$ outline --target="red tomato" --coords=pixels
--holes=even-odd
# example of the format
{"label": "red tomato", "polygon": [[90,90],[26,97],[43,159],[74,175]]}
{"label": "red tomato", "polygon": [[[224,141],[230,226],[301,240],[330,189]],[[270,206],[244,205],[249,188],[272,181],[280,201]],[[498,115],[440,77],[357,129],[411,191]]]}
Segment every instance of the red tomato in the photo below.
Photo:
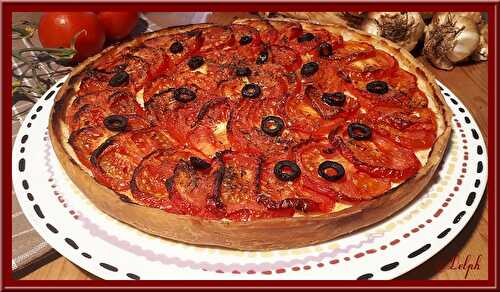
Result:
{"label": "red tomato", "polygon": [[127,36],[133,29],[137,23],[138,19],[138,14],[135,12],[126,12],[99,12],[97,16],[99,21],[104,28],[106,36],[110,39],[117,40],[121,39]]}
{"label": "red tomato", "polygon": [[76,34],[80,33],[77,37],[75,45],[77,53],[73,60],[80,61],[101,51],[105,41],[105,34],[98,21],[96,14],[91,12],[51,12],[43,15],[40,21],[39,28],[39,36],[41,44],[45,47],[56,48],[69,48],[72,40]]}

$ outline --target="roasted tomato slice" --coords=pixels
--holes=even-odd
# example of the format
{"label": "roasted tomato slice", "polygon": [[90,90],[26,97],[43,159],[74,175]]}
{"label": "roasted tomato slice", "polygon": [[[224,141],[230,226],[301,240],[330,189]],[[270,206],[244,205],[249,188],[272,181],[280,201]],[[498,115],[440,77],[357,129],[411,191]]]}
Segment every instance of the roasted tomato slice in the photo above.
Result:
{"label": "roasted tomato slice", "polygon": [[[232,149],[243,152],[248,152],[258,154],[262,153],[277,152],[285,150],[297,143],[295,135],[290,130],[284,113],[279,110],[283,107],[284,99],[270,99],[258,101],[243,101],[237,109],[232,113],[227,129],[228,136]],[[280,128],[274,133],[266,133],[266,129],[263,129],[263,120],[267,117],[274,117],[279,120],[281,125],[275,125]]]}
{"label": "roasted tomato slice", "polygon": [[232,24],[231,29],[234,35],[234,40],[236,47],[244,49],[252,49],[259,48],[261,42],[260,38],[259,31],[253,27],[247,25],[239,24]]}
{"label": "roasted tomato slice", "polygon": [[176,143],[164,133],[155,128],[151,129],[141,130],[123,133],[114,136],[108,139],[95,150],[93,151],[90,159],[92,164],[92,171],[97,181],[103,183],[116,191],[123,191],[128,189],[130,180],[134,170],[143,158],[145,156],[158,148],[169,148]]}
{"label": "roasted tomato slice", "polygon": [[279,33],[268,21],[259,19],[248,19],[250,20],[245,20],[244,24],[255,28],[259,31],[260,35],[262,41],[269,44],[269,43],[273,43],[278,40],[278,39],[280,35]]}
{"label": "roasted tomato slice", "polygon": [[181,214],[196,215],[206,218],[222,218],[224,215],[224,207],[220,199],[219,187],[221,183],[223,170],[216,160],[212,162],[212,166],[208,169],[202,170],[197,169],[187,161],[181,160],[176,166],[172,176],[167,180],[166,184],[167,190],[172,201],[175,209],[179,210]]}
{"label": "roasted tomato slice", "polygon": [[[285,106],[285,111],[287,120],[290,124],[289,126],[292,130],[305,133],[310,134],[318,130],[323,120],[323,119],[316,109],[312,106],[312,102],[307,96],[301,95],[296,95],[292,96],[288,96]],[[308,135],[304,137],[309,137]]]}
{"label": "roasted tomato slice", "polygon": [[71,133],[71,134],[67,142],[71,145],[79,159],[86,167],[91,167],[90,158],[93,151],[99,147],[104,141],[112,135],[112,132],[109,131],[102,127],[91,127],[93,126],[79,129]]}
{"label": "roasted tomato slice", "polygon": [[286,74],[281,66],[274,64],[267,63],[260,65],[255,65],[251,67],[252,71],[252,75],[248,77],[249,82],[257,84],[260,88],[262,92],[261,95],[262,99],[280,98],[286,95],[288,88],[288,81]]}
{"label": "roasted tomato slice", "polygon": [[367,113],[366,122],[373,128],[382,135],[390,139],[394,142],[406,148],[414,150],[419,150],[426,149],[432,146],[436,138],[436,127],[435,114],[428,108],[423,109],[407,110],[401,108],[387,107],[376,107]]}
{"label": "roasted tomato slice", "polygon": [[74,130],[90,126],[97,126],[102,125],[102,120],[103,122],[104,117],[108,115],[108,111],[98,106],[94,105],[86,104],[79,109],[69,120],[70,130],[74,131]]}
{"label": "roasted tomato slice", "polygon": [[351,41],[344,41],[342,45],[334,49],[331,59],[339,61],[343,63],[347,63],[352,62],[356,60],[367,58],[375,54],[375,48],[371,45],[367,43],[363,42]]}
{"label": "roasted tomato slice", "polygon": [[[144,157],[143,159],[134,171],[132,178],[130,182],[130,187],[133,197],[137,200],[148,206],[155,208],[163,209],[168,212],[178,214],[189,214],[196,210],[199,214],[200,209],[193,208],[188,201],[184,200],[181,195],[190,195],[183,192],[179,193],[176,186],[185,188],[187,186],[179,182],[181,172],[178,167],[181,162],[186,163],[190,157],[201,155],[190,151],[180,151],[172,148],[166,149],[159,149]],[[174,176],[176,169],[178,170],[176,180],[174,180]],[[214,190],[210,190],[207,194],[212,194]],[[170,194],[167,188],[170,187]]]}
{"label": "roasted tomato slice", "polygon": [[371,132],[371,138],[364,140],[359,140],[348,138],[346,131],[340,135],[332,137],[332,144],[339,148],[342,155],[354,164],[356,168],[369,174],[374,177],[390,179],[392,181],[398,182],[403,181],[416,174],[421,166],[420,162],[413,151],[398,145],[386,138],[375,132]]}
{"label": "roasted tomato slice", "polygon": [[123,91],[118,91],[108,96],[107,101],[107,105],[109,112],[113,114],[126,115],[135,114],[142,115],[144,114],[143,110],[140,106],[136,100],[134,95],[129,92]]}
{"label": "roasted tomato slice", "polygon": [[77,95],[70,106],[66,112],[66,119],[69,124],[76,112],[78,112],[84,105],[102,106],[105,108],[109,107],[107,105],[108,97],[114,93],[114,90],[102,90],[104,91],[96,92],[84,95]]}
{"label": "roasted tomato slice", "polygon": [[305,94],[312,107],[326,120],[330,120],[336,118],[345,117],[357,111],[360,106],[358,100],[344,93],[340,88],[337,90],[332,90],[322,91],[313,85],[307,85],[305,89]]}
{"label": "roasted tomato slice", "polygon": [[296,51],[289,47],[283,46],[272,45],[269,47],[271,62],[282,66],[289,72],[294,72],[301,67],[302,61],[300,55]]}
{"label": "roasted tomato slice", "polygon": [[289,42],[289,46],[300,54],[303,55],[307,53],[311,55],[315,55],[318,47],[320,44],[325,42],[328,43],[330,42],[330,34],[328,31],[321,29],[316,29],[316,30],[304,32],[296,38]]}
{"label": "roasted tomato slice", "polygon": [[198,98],[188,103],[180,102],[174,98],[174,88],[157,94],[148,100],[145,104],[146,111],[149,118],[156,124],[165,129],[176,138],[175,139],[179,141],[186,141],[188,134],[191,129],[191,127],[196,120],[197,115],[205,101]]}
{"label": "roasted tomato slice", "polygon": [[266,155],[266,159],[262,159],[259,170],[258,196],[257,199],[260,204],[271,210],[285,210],[289,208],[290,212],[298,211],[307,213],[320,211],[327,212],[331,211],[334,205],[334,200],[326,195],[316,194],[312,191],[301,187],[300,182],[300,176],[291,181],[284,181],[278,178],[275,172],[275,167],[278,162],[288,160],[293,162],[294,158],[290,152],[281,154],[279,153]]}
{"label": "roasted tomato slice", "polygon": [[343,65],[342,69],[351,79],[356,80],[377,80],[382,78],[385,76],[390,76],[398,67],[398,63],[396,59],[392,56],[387,53],[380,50],[376,50],[373,56],[365,58],[354,60]]}
{"label": "roasted tomato slice", "polygon": [[[381,178],[375,178],[355,168],[353,164],[345,158],[326,139],[323,139],[302,144],[296,148],[295,156],[296,160],[302,171],[300,178],[300,182],[303,188],[308,189],[336,200],[346,200],[353,201],[370,199],[381,195],[390,188],[390,184],[389,180]],[[319,166],[326,161],[331,161],[340,164],[344,171],[344,175],[334,180],[329,180],[319,175]],[[340,173],[327,173],[332,176]]]}
{"label": "roasted tomato slice", "polygon": [[275,22],[271,25],[277,30],[280,37],[277,41],[277,43],[285,45],[287,45],[298,37],[302,35],[303,31],[303,29],[300,23],[290,22]]}
{"label": "roasted tomato slice", "polygon": [[227,98],[216,98],[206,102],[201,108],[196,117],[195,121],[191,126],[191,130],[188,135],[188,142],[191,147],[200,151],[209,157],[213,157],[216,152],[231,148],[230,147],[226,130],[230,115],[231,110],[231,106]]}
{"label": "roasted tomato slice", "polygon": [[148,46],[162,48],[169,57],[173,64],[178,64],[180,63],[195,53],[200,49],[202,42],[201,34],[197,33],[178,33],[180,34],[168,35],[154,38],[146,40],[144,44]]}
{"label": "roasted tomato slice", "polygon": [[141,46],[131,51],[131,55],[138,57],[145,61],[149,66],[148,75],[148,79],[151,80],[156,76],[160,74],[168,68],[172,66],[171,60],[165,52],[160,48],[151,47],[147,46]]}
{"label": "roasted tomato slice", "polygon": [[134,171],[130,184],[132,193],[134,198],[148,206],[156,208],[165,209],[168,211],[174,209],[170,199],[169,200],[166,185],[167,179],[172,176],[176,165],[182,159],[187,160],[191,154],[190,152],[182,151],[177,151],[174,149],[159,149],[142,158],[143,159]]}
{"label": "roasted tomato slice", "polygon": [[[106,72],[95,69],[89,69],[84,73],[81,81],[79,86],[78,95],[83,96],[96,93],[99,94],[103,92],[109,91],[109,87],[108,83],[115,73],[111,72]],[[128,82],[118,87],[114,87],[113,89],[127,89],[129,86]]]}
{"label": "roasted tomato slice", "polygon": [[267,218],[289,216],[293,215],[293,210],[268,210],[264,205],[257,203],[257,190],[259,165],[261,161],[259,157],[251,156],[247,154],[230,152],[231,153],[224,153],[221,158],[224,166],[224,170],[220,186],[220,199],[225,209],[227,218],[237,221],[245,221],[257,218]]}
{"label": "roasted tomato slice", "polygon": [[67,120],[72,131],[83,127],[95,125],[102,125],[103,119],[107,116],[115,114],[118,115],[136,115],[143,116],[143,111],[131,93],[127,91],[105,91],[102,93],[95,93],[89,94],[76,98],[68,110]]}
{"label": "roasted tomato slice", "polygon": [[203,41],[199,52],[204,52],[218,49],[222,49],[226,47],[232,46],[234,42],[234,36],[230,26],[213,26],[196,31],[196,30],[192,33],[197,33],[198,31],[201,33],[201,37]]}

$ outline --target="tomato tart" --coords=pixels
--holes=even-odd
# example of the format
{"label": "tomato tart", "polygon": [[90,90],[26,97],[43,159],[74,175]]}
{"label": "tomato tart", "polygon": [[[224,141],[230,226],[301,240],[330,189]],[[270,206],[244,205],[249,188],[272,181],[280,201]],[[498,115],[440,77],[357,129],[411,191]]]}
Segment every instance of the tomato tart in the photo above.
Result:
{"label": "tomato tart", "polygon": [[384,219],[410,203],[429,182],[445,151],[451,131],[449,110],[432,75],[405,50],[386,40],[340,25],[322,25],[289,20],[240,19],[227,26],[200,24],[166,28],[108,48],[75,68],[57,95],[49,123],[50,135],[54,149],[63,167],[74,182],[97,207],[109,215],[148,233],[183,242],[245,250],[264,250],[300,247],[333,239]]}

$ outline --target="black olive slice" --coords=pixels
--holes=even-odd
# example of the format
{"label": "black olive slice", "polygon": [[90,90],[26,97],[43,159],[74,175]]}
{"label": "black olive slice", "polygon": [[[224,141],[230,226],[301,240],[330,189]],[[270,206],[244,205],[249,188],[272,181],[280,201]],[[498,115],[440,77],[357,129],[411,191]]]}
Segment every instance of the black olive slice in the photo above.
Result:
{"label": "black olive slice", "polygon": [[174,54],[181,53],[184,49],[184,48],[181,42],[177,41],[176,41],[170,46],[169,51]]}
{"label": "black olive slice", "polygon": [[188,61],[188,65],[191,70],[194,70],[202,66],[205,62],[203,58],[204,57],[198,56],[194,56]]}
{"label": "black olive slice", "polygon": [[108,84],[113,87],[117,87],[122,85],[128,82],[129,78],[129,76],[127,72],[125,71],[120,71],[113,75],[112,77],[109,81]]}
{"label": "black olive slice", "polygon": [[256,64],[260,65],[266,63],[268,60],[269,55],[268,51],[264,50],[265,51],[261,51],[257,57],[256,62]]}
{"label": "black olive slice", "polygon": [[267,116],[261,120],[261,128],[263,132],[270,136],[277,136],[280,134],[284,127],[284,122],[280,117],[274,116]]}
{"label": "black olive slice", "polygon": [[240,67],[235,70],[236,75],[242,77],[240,76],[245,76],[247,77],[251,75],[252,73],[251,69],[248,67]]}
{"label": "black olive slice", "polygon": [[350,137],[356,140],[367,140],[371,138],[372,133],[371,129],[367,126],[363,124],[359,123],[352,123],[348,125],[348,133]]}
{"label": "black olive slice", "polygon": [[[340,179],[345,175],[345,171],[343,166],[340,164],[336,162],[330,161],[324,161],[319,165],[318,170],[318,174],[323,178],[329,181],[336,181]],[[332,174],[327,171],[331,169],[335,171],[335,174]]]}
{"label": "black olive slice", "polygon": [[319,55],[322,57],[328,57],[332,55],[333,53],[333,49],[331,44],[324,42],[325,43],[321,43],[318,47]]}
{"label": "black olive slice", "polygon": [[106,128],[112,131],[116,131],[120,132],[124,131],[127,127],[128,122],[128,118],[124,116],[120,115],[111,115],[104,118],[103,122]]}
{"label": "black olive slice", "polygon": [[190,164],[196,169],[204,170],[210,168],[211,166],[212,165],[208,162],[198,157],[193,156],[189,158]]}
{"label": "black olive slice", "polygon": [[248,35],[244,35],[246,36],[242,36],[239,41],[240,45],[246,45],[251,43],[253,39],[252,36]]}
{"label": "black olive slice", "polygon": [[275,165],[274,169],[274,173],[277,178],[283,181],[291,181],[295,179],[300,176],[301,172],[301,171],[298,165],[293,161],[287,160],[282,160],[284,161],[280,161]]}
{"label": "black olive slice", "polygon": [[373,81],[369,83],[366,86],[367,91],[378,94],[384,94],[388,92],[389,88],[387,83],[383,81]]}
{"label": "black olive slice", "polygon": [[301,74],[304,76],[308,77],[314,75],[319,69],[319,65],[315,62],[311,62],[304,64],[301,69]]}
{"label": "black olive slice", "polygon": [[189,89],[184,87],[179,88],[175,89],[173,97],[174,97],[174,99],[180,102],[186,103],[191,101],[195,99],[196,97],[196,93]]}
{"label": "black olive slice", "polygon": [[314,40],[315,37],[314,34],[310,33],[305,33],[298,37],[298,39],[297,39],[299,43],[301,43]]}
{"label": "black olive slice", "polygon": [[261,92],[261,89],[259,85],[252,83],[248,84],[247,84],[243,87],[241,92],[243,97],[248,98],[254,99],[260,96]]}
{"label": "black olive slice", "polygon": [[323,93],[322,97],[322,101],[328,105],[333,106],[343,106],[346,100],[346,96],[343,92],[339,92],[331,93],[325,92],[327,93]]}

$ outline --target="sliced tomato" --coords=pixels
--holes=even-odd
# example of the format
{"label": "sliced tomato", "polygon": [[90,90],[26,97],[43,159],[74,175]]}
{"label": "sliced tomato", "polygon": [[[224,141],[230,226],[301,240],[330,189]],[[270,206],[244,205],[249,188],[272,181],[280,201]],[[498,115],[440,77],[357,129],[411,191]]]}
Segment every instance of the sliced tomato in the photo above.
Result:
{"label": "sliced tomato", "polygon": [[203,105],[198,113],[195,121],[191,127],[191,131],[188,135],[188,142],[191,147],[200,151],[209,157],[213,157],[215,153],[230,148],[226,129],[230,117],[231,107],[228,98],[217,98],[208,101]]}
{"label": "sliced tomato", "polygon": [[177,144],[169,137],[156,128],[149,129],[120,133],[108,139],[95,150],[93,152],[91,158],[92,166],[92,171],[97,181],[101,182],[116,191],[125,191],[129,189],[129,183],[134,170],[144,157],[158,148],[168,148]]}
{"label": "sliced tomato", "polygon": [[311,31],[306,31],[303,33],[311,33],[314,37],[310,40],[303,41],[300,37],[296,38],[289,42],[289,46],[296,51],[301,55],[308,54],[315,55],[318,47],[321,43],[325,42],[330,43],[330,33],[323,29],[316,29]]}
{"label": "sliced tomato", "polygon": [[341,153],[346,158],[360,170],[370,174],[373,177],[389,179],[396,182],[403,181],[412,176],[420,169],[421,165],[418,159],[415,155],[413,151],[398,145],[388,139],[383,137],[377,133],[373,132],[370,139],[361,141],[348,138],[346,132],[341,136],[337,136],[333,137],[332,141],[335,146],[339,147]]}
{"label": "sliced tomato", "polygon": [[[244,47],[247,46],[260,46],[261,41],[260,38],[259,31],[255,28],[247,25],[237,24],[232,24],[231,29],[233,33],[235,38],[235,42],[236,46]],[[247,38],[250,37],[251,39],[250,43],[245,43],[249,41],[243,40],[243,43],[240,43],[241,38],[245,37]]]}
{"label": "sliced tomato", "polygon": [[[187,162],[182,160],[176,165],[172,177],[167,180],[167,190],[172,199],[174,207],[182,213],[180,214],[197,215],[206,218],[214,218],[221,219],[224,215],[224,208],[220,200],[219,185],[222,178],[220,166],[212,165],[209,171],[201,171],[196,169]],[[213,161],[212,164],[214,164],[218,161]]]}
{"label": "sliced tomato", "polygon": [[[79,96],[83,96],[91,94],[103,92],[109,90],[108,82],[114,74],[96,70],[94,69],[90,69],[84,73],[79,87],[78,94]],[[127,88],[129,84],[125,84],[120,88]]]}
{"label": "sliced tomato", "polygon": [[101,107],[95,105],[87,104],[81,107],[71,118],[69,122],[70,130],[73,131],[82,128],[92,126],[98,126],[102,124],[104,117],[108,115],[108,111],[107,111]]}
{"label": "sliced tomato", "polygon": [[[302,132],[306,134],[310,134],[318,130],[323,120],[321,116],[312,105],[311,99],[306,96],[300,95],[295,95],[291,96],[288,96],[285,106],[285,113],[287,121],[290,123],[289,127],[294,131]],[[309,137],[308,135],[303,137]]]}
{"label": "sliced tomato", "polygon": [[[145,41],[144,44],[148,46],[162,48],[168,56],[173,64],[178,64],[197,52],[198,52],[202,44],[201,34],[197,33],[178,33],[180,34],[169,35],[152,38]],[[171,48],[174,43],[178,43],[176,45],[178,48],[172,52]],[[183,49],[179,49],[179,45]]]}
{"label": "sliced tomato", "polygon": [[80,161],[87,167],[91,167],[90,159],[91,153],[108,138],[113,134],[106,129],[102,127],[91,126],[79,129],[71,133],[67,142],[71,145]]}
{"label": "sliced tomato", "polygon": [[190,151],[177,150],[174,148],[163,148],[152,152],[148,155],[144,157],[140,163],[134,171],[130,184],[131,192],[135,199],[150,207],[163,209],[168,212],[179,214],[185,214],[187,204],[179,198],[174,198],[167,192],[167,180],[172,178],[175,169],[180,161],[188,161],[190,156],[197,155]]}
{"label": "sliced tomato", "polygon": [[138,57],[144,60],[149,66],[148,76],[148,80],[151,80],[173,65],[170,59],[163,49],[155,47],[141,46],[131,51],[131,55]]}
{"label": "sliced tomato", "polygon": [[[232,149],[243,152],[248,152],[256,154],[285,151],[297,143],[296,138],[289,128],[285,115],[279,109],[283,107],[284,99],[282,101],[275,99],[269,99],[260,101],[246,100],[242,102],[238,108],[234,111],[228,124],[227,132]],[[275,136],[267,135],[261,128],[262,120],[268,116],[276,116],[281,118],[284,122],[284,127],[281,133]]]}
{"label": "sliced tomato", "polygon": [[103,184],[116,191],[125,191],[129,189],[129,183],[135,168],[145,154],[136,149],[132,143],[128,140],[128,135],[124,134],[118,134],[108,139],[95,150],[93,151],[90,159],[92,164],[91,169],[96,181]]}
{"label": "sliced tomato", "polygon": [[375,50],[374,55],[369,57],[355,60],[343,64],[342,69],[351,79],[356,80],[379,80],[386,76],[390,76],[398,67],[398,63],[396,59],[392,56],[387,53],[380,50]]}
{"label": "sliced tomato", "polygon": [[[76,112],[80,110],[82,106],[89,105],[100,106],[105,105],[107,101],[107,97],[115,92],[112,90],[102,90],[104,91],[96,92],[84,95],[77,95],[71,104],[68,108],[66,112],[66,118],[68,125]],[[103,106],[106,108],[108,106]]]}
{"label": "sliced tomato", "polygon": [[265,207],[257,202],[257,195],[258,173],[259,165],[261,161],[259,157],[241,153],[230,152],[223,155],[222,159],[224,166],[224,170],[220,187],[220,197],[227,215],[225,216],[229,219],[237,221],[244,221],[259,218],[268,218],[290,216],[293,214],[293,210],[269,210]]}
{"label": "sliced tomato", "polygon": [[106,104],[108,108],[110,113],[114,114],[125,115],[137,114],[138,115],[144,115],[143,110],[140,106],[136,100],[134,95],[129,92],[123,91],[118,91],[108,96],[107,100],[107,104]]}
{"label": "sliced tomato", "polygon": [[274,64],[267,63],[260,65],[255,65],[251,67],[252,75],[248,79],[250,83],[254,83],[260,86],[262,92],[261,95],[261,99],[269,99],[271,98],[278,99],[286,95],[288,88],[288,80],[282,67],[278,65]]}
{"label": "sliced tomato", "polygon": [[[335,200],[364,200],[373,198],[381,195],[390,188],[390,184],[389,180],[381,178],[375,178],[357,169],[350,161],[346,159],[325,139],[314,141],[303,144],[297,148],[296,156],[296,160],[302,171],[300,178],[300,184],[304,188],[331,198]],[[335,181],[327,180],[319,175],[318,171],[319,165],[326,161],[331,161],[336,162],[342,165],[345,172],[343,177]]]}
{"label": "sliced tomato", "polygon": [[289,72],[294,72],[301,67],[302,63],[301,57],[300,57],[299,53],[289,47],[285,46],[272,45],[269,47],[271,62],[282,66]]}
{"label": "sliced tomato", "polygon": [[277,43],[285,45],[287,45],[298,37],[303,34],[303,29],[300,23],[292,22],[273,22],[272,26],[277,30],[280,37],[277,41]]}
{"label": "sliced tomato", "polygon": [[335,90],[322,92],[319,89],[312,85],[308,85],[305,89],[305,93],[313,108],[321,115],[324,120],[330,120],[338,118],[345,117],[357,111],[360,106],[359,102],[355,99],[350,96],[345,96],[345,102],[341,105],[329,105],[323,98],[324,93],[342,93],[343,95],[343,91],[339,91]]}
{"label": "sliced tomato", "polygon": [[[123,115],[138,115],[143,116],[143,111],[131,93],[127,91],[103,91],[105,92],[88,94],[81,97],[76,98],[68,110],[67,120],[72,131],[84,127],[95,125],[102,125],[103,119],[107,116],[114,114]],[[136,126],[139,126],[139,121],[142,126],[146,121],[140,121],[135,117]]]}
{"label": "sliced tomato", "polygon": [[390,139],[394,142],[404,147],[414,150],[419,150],[426,149],[432,146],[436,138],[436,123],[434,114],[429,108],[410,110],[405,110],[401,108],[387,107],[376,107],[368,113],[367,123],[378,132],[382,135]]}
{"label": "sliced tomato", "polygon": [[124,71],[128,73],[131,85],[133,89],[133,93],[138,92],[149,80],[151,75],[152,65],[142,58],[132,55],[130,55],[125,58],[124,68],[125,67]]}
{"label": "sliced tomato", "polygon": [[234,35],[232,31],[230,26],[215,26],[198,30],[201,34],[202,41],[202,45],[199,52],[204,52],[214,50],[222,49],[226,47],[232,46],[235,40]]}
{"label": "sliced tomato", "polygon": [[290,209],[290,212],[300,211],[307,213],[320,211],[327,212],[331,211],[334,205],[334,199],[320,194],[315,194],[312,190],[305,189],[300,186],[300,178],[290,181],[283,181],[276,177],[274,170],[276,163],[283,160],[294,160],[293,154],[289,153],[279,153],[268,155],[261,165],[259,173],[258,194],[258,202],[267,208],[273,210],[277,210]]}
{"label": "sliced tomato", "polygon": [[367,43],[363,42],[353,41],[344,41],[342,45],[337,47],[333,52],[332,59],[345,63],[353,62],[353,61],[370,57],[375,55],[375,48],[371,45]]}
{"label": "sliced tomato", "polygon": [[128,134],[131,141],[137,149],[139,149],[141,153],[150,153],[156,149],[169,148],[176,146],[178,143],[168,132],[157,127],[152,127],[133,131]]}
{"label": "sliced tomato", "polygon": [[278,40],[279,36],[280,36],[279,33],[268,21],[260,19],[249,19],[245,21],[245,25],[247,25],[256,28],[259,32],[262,41],[269,44],[273,43]]}

